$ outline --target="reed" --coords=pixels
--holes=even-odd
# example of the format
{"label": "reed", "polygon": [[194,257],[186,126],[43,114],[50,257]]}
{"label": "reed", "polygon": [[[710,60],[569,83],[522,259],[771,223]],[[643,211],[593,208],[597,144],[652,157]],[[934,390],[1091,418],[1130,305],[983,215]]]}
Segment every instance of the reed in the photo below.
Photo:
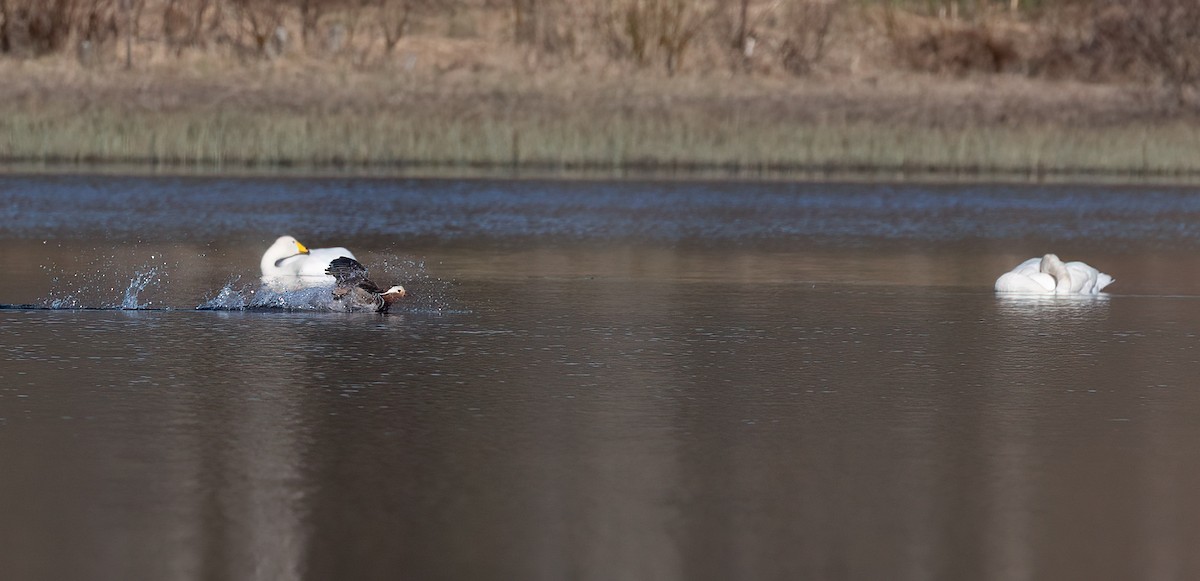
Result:
{"label": "reed", "polygon": [[11,110],[0,115],[0,160],[40,163],[102,162],[223,168],[237,166],[366,167],[379,166],[601,169],[718,169],[751,172],[825,171],[971,174],[1157,176],[1200,175],[1200,127],[1179,122],[1088,128],[1049,125],[933,127],[902,123],[793,121],[737,115],[721,117],[694,111],[563,111],[545,116],[518,112],[456,116],[432,110],[401,112],[346,112],[324,115],[288,111],[256,112],[186,110],[132,113],[98,106],[83,113],[33,109]]}

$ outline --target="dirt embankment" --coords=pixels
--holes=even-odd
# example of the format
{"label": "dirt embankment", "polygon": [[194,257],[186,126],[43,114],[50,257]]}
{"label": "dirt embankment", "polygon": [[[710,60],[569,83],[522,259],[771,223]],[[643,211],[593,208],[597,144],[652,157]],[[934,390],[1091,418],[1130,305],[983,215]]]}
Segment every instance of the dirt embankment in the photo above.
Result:
{"label": "dirt embankment", "polygon": [[[510,164],[527,158],[529,140],[559,139],[576,157],[537,154],[550,164],[690,163],[728,166],[787,165],[785,158],[741,153],[728,143],[741,129],[768,132],[843,131],[843,143],[879,128],[882,142],[870,150],[908,149],[912,155],[874,158],[832,146],[837,136],[820,136],[802,148],[833,148],[796,161],[797,166],[855,154],[853,165],[932,167],[947,163],[983,169],[998,148],[1018,150],[1041,129],[1142,131],[1152,145],[1160,128],[1178,142],[1180,128],[1195,121],[1193,74],[1162,51],[1189,49],[1188,23],[1200,24],[1200,9],[1180,9],[1184,0],[1153,0],[1137,15],[1115,2],[1063,3],[1054,10],[1023,8],[1019,2],[948,2],[929,12],[927,3],[856,3],[834,0],[708,2],[704,0],[555,1],[313,0],[287,3],[262,0],[78,0],[55,3],[8,0],[0,17],[0,108],[0,156],[13,159],[180,162],[320,163],[340,156],[269,142],[251,151],[229,145],[255,132],[208,135],[232,125],[304,126],[304,132],[280,131],[280,141],[342,137],[352,149],[359,134],[381,131],[373,120],[393,119],[401,128],[427,123],[463,132],[456,142],[437,145],[423,135],[409,138],[429,150],[413,155],[362,138],[360,163],[455,162]],[[981,148],[977,161],[937,152],[978,136],[1001,141]],[[119,133],[120,148],[109,139],[71,135],[90,131]],[[1100,166],[1135,154],[1119,151],[1086,163]],[[1094,133],[1072,148],[1085,149],[1106,139]],[[478,152],[462,144],[486,140],[492,144]],[[628,127],[649,127],[665,136],[645,135]],[[199,132],[216,145],[189,142]],[[643,141],[656,141],[652,151],[635,150]],[[472,135],[480,125],[492,133]]]}

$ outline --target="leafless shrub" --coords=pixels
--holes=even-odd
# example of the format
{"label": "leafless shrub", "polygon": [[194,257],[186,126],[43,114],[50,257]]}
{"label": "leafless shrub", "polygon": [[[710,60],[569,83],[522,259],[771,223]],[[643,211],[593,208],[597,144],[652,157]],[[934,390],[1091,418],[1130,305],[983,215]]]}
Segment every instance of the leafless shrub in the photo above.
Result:
{"label": "leafless shrub", "polygon": [[207,33],[220,27],[220,8],[219,0],[167,0],[162,12],[162,36],[167,48],[180,56],[185,48],[206,45],[210,42]]}
{"label": "leafless shrub", "polygon": [[248,34],[252,42],[255,53],[264,57],[276,56],[282,50],[282,45],[286,40],[286,33],[282,34],[285,10],[285,6],[275,0],[230,0],[236,11],[239,34]]}
{"label": "leafless shrub", "polygon": [[511,0],[510,5],[513,24],[513,39],[516,44],[527,46],[535,52],[548,54],[573,53],[576,47],[578,31],[571,28],[578,22],[563,17],[571,13],[571,4],[576,3],[571,0]]}
{"label": "leafless shrub", "polygon": [[415,0],[374,0],[377,11],[377,19],[383,38],[386,52],[391,53],[398,42],[407,32],[415,5]]}
{"label": "leafless shrub", "polygon": [[784,37],[780,45],[780,61],[785,70],[798,75],[809,73],[813,66],[824,58],[827,52],[831,25],[836,14],[841,7],[841,0],[793,0],[783,9],[782,20]]}
{"label": "leafless shrub", "polygon": [[336,54],[350,53],[353,47],[364,22],[364,11],[365,3],[361,0],[345,0],[335,5],[335,9],[331,9],[327,18],[327,34],[326,49],[329,53]]}
{"label": "leafless shrub", "polygon": [[1144,0],[1135,9],[1113,2],[1104,2],[1105,6],[1095,19],[1097,39],[1111,47],[1112,51],[1126,56],[1126,66],[1143,65],[1156,77],[1175,92],[1180,101],[1184,101],[1186,92],[1194,91],[1200,83],[1200,3],[1190,0]]}
{"label": "leafless shrub", "polygon": [[970,19],[926,18],[889,10],[888,31],[897,57],[910,68],[936,73],[999,72],[1019,72],[1041,77],[1069,78],[1087,81],[1156,81],[1172,92],[1180,103],[1193,99],[1200,86],[1200,2],[1193,0],[1144,0],[1135,4],[1116,0],[1083,1],[1067,0],[1038,8],[1034,22],[1024,24],[1010,11],[977,11]]}
{"label": "leafless shrub", "polygon": [[435,0],[294,0],[297,4],[297,10],[301,26],[301,39],[306,48],[312,48],[312,39],[320,28],[323,20],[328,21],[325,49],[332,53],[340,53],[347,49],[363,29],[370,29],[379,33],[386,52],[390,53],[408,32],[416,12],[440,3]]}
{"label": "leafless shrub", "polygon": [[299,14],[301,26],[301,43],[306,48],[310,48],[310,41],[317,32],[321,17],[327,9],[329,4],[327,1],[319,0],[298,0],[297,6]]}
{"label": "leafless shrub", "polygon": [[896,57],[909,68],[926,72],[955,74],[1013,72],[1023,70],[1025,58],[1017,47],[1028,42],[1028,31],[1018,26],[1006,26],[1006,21],[988,15],[973,21],[938,18],[923,18],[888,12],[887,29]]}
{"label": "leafless shrub", "polygon": [[1193,0],[1146,0],[1135,5],[1109,0],[1071,3],[1047,14],[1040,23],[1043,33],[1041,49],[1030,59],[1030,73],[1037,76],[1095,81],[1138,81],[1168,89],[1179,105],[1195,99],[1200,82],[1200,3]]}
{"label": "leafless shrub", "polygon": [[625,0],[614,5],[608,15],[607,26],[610,32],[611,45],[619,56],[626,56],[640,65],[646,65],[655,57],[661,57],[669,76],[674,74],[681,68],[685,54],[697,36],[717,12],[716,6],[702,0]]}
{"label": "leafless shrub", "polygon": [[77,59],[85,66],[92,66],[98,63],[100,50],[112,46],[119,33],[117,21],[117,0],[79,0],[72,18],[73,23]]}
{"label": "leafless shrub", "polygon": [[363,0],[364,5],[369,5],[373,9],[372,17],[378,26],[386,52],[391,53],[400,40],[408,34],[415,21],[420,17],[441,14],[447,14],[456,9],[457,2],[445,0]]}
{"label": "leafless shrub", "polygon": [[1200,84],[1200,5],[1194,2],[1156,0],[1148,3],[1151,8],[1148,12],[1142,12],[1141,17],[1132,19],[1132,23],[1141,53],[1158,71],[1162,79],[1175,95],[1177,102],[1182,105],[1198,99],[1196,93]]}
{"label": "leafless shrub", "polygon": [[712,25],[717,35],[718,49],[729,56],[734,68],[749,71],[754,70],[757,63],[760,67],[766,61],[760,57],[765,53],[761,50],[771,44],[770,35],[759,29],[765,23],[770,25],[764,28],[773,30],[779,1],[755,0],[734,0],[724,2],[722,9],[717,11]]}
{"label": "leafless shrub", "polygon": [[747,44],[751,42],[752,38],[752,34],[749,11],[751,0],[739,0],[735,3],[737,15],[735,19],[734,31],[732,45],[737,52],[747,56],[753,51],[752,47],[748,50]]}
{"label": "leafless shrub", "polygon": [[618,51],[628,54],[639,65],[645,65],[648,58],[655,26],[654,20],[656,15],[654,0],[627,0],[613,7],[609,18],[610,28],[613,32],[613,45]]}
{"label": "leafless shrub", "polygon": [[78,28],[77,33],[81,41],[87,42],[95,46],[111,43],[118,36],[117,13],[117,0],[82,0],[78,6],[75,18]]}
{"label": "leafless shrub", "polygon": [[0,52],[26,56],[39,56],[61,50],[67,43],[72,30],[72,20],[75,4],[74,0],[0,0]]}
{"label": "leafless shrub", "polygon": [[514,39],[517,44],[535,44],[537,40],[539,13],[539,0],[511,0],[513,19]]}
{"label": "leafless shrub", "polygon": [[681,66],[686,51],[706,23],[715,13],[712,9],[702,6],[700,2],[693,0],[660,0],[660,24],[658,43],[665,53],[665,64],[669,75],[674,75]]}

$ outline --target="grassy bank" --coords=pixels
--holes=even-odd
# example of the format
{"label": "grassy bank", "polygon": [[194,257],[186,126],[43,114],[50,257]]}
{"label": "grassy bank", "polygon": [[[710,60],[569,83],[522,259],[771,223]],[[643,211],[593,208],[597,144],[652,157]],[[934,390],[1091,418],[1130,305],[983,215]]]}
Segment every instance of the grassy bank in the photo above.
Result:
{"label": "grassy bank", "polygon": [[[100,163],[209,168],[333,167],[534,170],[640,170],[954,175],[1160,177],[1200,177],[1200,118],[1195,86],[1137,51],[1141,37],[1127,34],[1134,15],[1114,4],[953,3],[980,9],[938,17],[925,3],[815,0],[762,1],[539,2],[533,29],[520,2],[316,2],[317,12],[267,0],[139,1],[129,15],[117,3],[79,0],[52,4],[21,0],[24,11],[10,11],[0,72],[0,162],[43,164]],[[57,37],[38,40],[37,7],[65,19]],[[401,37],[389,37],[381,22],[411,16]],[[652,36],[630,22],[658,26]]]}
{"label": "grassy bank", "polygon": [[298,112],[180,111],[136,113],[97,107],[81,113],[49,110],[7,112],[0,119],[0,160],[31,163],[113,163],[216,168],[287,166],[314,167],[475,167],[504,169],[723,170],[742,172],[970,173],[1038,176],[1058,174],[1146,177],[1200,175],[1200,126],[1182,122],[1084,128],[1049,125],[931,127],[926,125],[864,121],[807,122],[748,116],[713,117],[704,114],[576,111],[552,116],[512,115],[449,117],[430,111],[385,114],[343,112],[317,116]]}

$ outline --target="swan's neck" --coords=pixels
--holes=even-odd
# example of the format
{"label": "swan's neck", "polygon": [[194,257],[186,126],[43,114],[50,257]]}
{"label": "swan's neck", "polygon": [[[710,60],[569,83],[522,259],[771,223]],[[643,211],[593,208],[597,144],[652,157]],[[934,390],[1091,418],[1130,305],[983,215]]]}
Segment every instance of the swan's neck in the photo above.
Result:
{"label": "swan's neck", "polygon": [[1043,257],[1040,266],[1040,271],[1053,277],[1056,282],[1055,293],[1070,293],[1072,288],[1072,281],[1068,270],[1060,259],[1055,254],[1048,254]]}
{"label": "swan's neck", "polygon": [[278,268],[281,267],[283,263],[287,260],[301,255],[301,253],[298,253],[286,256],[274,261],[274,266]]}

